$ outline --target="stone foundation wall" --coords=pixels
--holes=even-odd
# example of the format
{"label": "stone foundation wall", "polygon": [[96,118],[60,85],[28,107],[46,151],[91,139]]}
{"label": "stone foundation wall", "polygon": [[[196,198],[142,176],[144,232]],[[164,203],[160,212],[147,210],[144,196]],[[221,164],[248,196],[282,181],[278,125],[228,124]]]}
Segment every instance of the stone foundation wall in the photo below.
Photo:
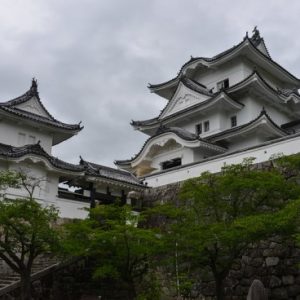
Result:
{"label": "stone foundation wall", "polygon": [[[226,299],[239,300],[245,300],[250,287],[254,279],[259,279],[264,285],[268,293],[269,299],[280,300],[278,299],[300,300],[300,249],[296,246],[294,241],[285,240],[275,235],[268,240],[250,246],[240,258],[235,263],[226,280],[225,285]],[[145,206],[152,206],[164,202],[171,202],[176,203],[178,200],[178,194],[180,187],[180,183],[177,183],[147,190],[144,194],[143,202]],[[209,300],[214,299],[214,282],[202,280],[201,289],[201,296],[197,299],[204,299]]]}

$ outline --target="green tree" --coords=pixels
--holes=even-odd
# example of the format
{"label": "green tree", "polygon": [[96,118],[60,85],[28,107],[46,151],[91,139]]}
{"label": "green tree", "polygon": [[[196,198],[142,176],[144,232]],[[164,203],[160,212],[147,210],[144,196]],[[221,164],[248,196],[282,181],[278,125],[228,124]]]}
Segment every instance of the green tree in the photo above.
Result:
{"label": "green tree", "polygon": [[[57,231],[53,225],[56,221],[58,216],[57,210],[53,207],[43,207],[35,201],[32,196],[34,189],[37,185],[30,185],[30,181],[24,174],[8,171],[4,171],[0,173],[0,189],[2,192],[2,199],[0,202],[0,258],[4,260],[11,269],[20,275],[21,281],[21,299],[31,299],[31,282],[30,278],[32,269],[33,262],[39,255],[53,251],[59,244],[59,240]],[[28,193],[28,198],[11,200],[5,199],[6,191],[8,187],[30,189],[31,193]]]}
{"label": "green tree", "polygon": [[[85,220],[77,221],[66,226],[65,249],[66,253],[70,253],[75,256],[85,256],[92,260],[95,265],[93,272],[93,277],[100,285],[100,293],[104,299],[113,299],[116,290],[119,295],[123,293],[122,299],[156,299],[158,291],[157,284],[151,273],[153,263],[152,259],[158,250],[160,241],[154,231],[140,226],[142,219],[141,215],[133,212],[130,206],[120,206],[117,204],[102,205],[90,210],[90,218]],[[145,293],[142,295],[141,287],[143,287]]]}
{"label": "green tree", "polygon": [[[268,169],[260,169],[252,166],[252,160],[248,159],[241,164],[225,166],[219,174],[204,173],[199,177],[187,181],[183,184],[180,194],[181,202],[170,215],[166,214],[170,220],[162,231],[167,246],[174,250],[176,245],[176,261],[175,275],[180,279],[178,272],[182,264],[191,273],[194,267],[202,270],[207,270],[212,274],[215,281],[215,293],[218,300],[224,299],[224,280],[227,276],[235,260],[241,256],[243,252],[250,244],[269,237],[275,233],[290,236],[297,230],[298,223],[300,202],[294,199],[299,198],[300,192],[299,185],[294,181],[288,181],[280,171],[274,168]],[[180,282],[177,283],[180,289]]]}
{"label": "green tree", "polygon": [[0,201],[0,256],[12,270],[19,274],[21,278],[21,300],[31,299],[31,282],[30,278],[33,264],[35,259],[42,254],[51,252],[55,250],[59,243],[58,234],[53,225],[57,218],[57,210],[53,207],[48,207],[44,208],[35,201],[26,199],[18,199],[14,200],[6,200]]}

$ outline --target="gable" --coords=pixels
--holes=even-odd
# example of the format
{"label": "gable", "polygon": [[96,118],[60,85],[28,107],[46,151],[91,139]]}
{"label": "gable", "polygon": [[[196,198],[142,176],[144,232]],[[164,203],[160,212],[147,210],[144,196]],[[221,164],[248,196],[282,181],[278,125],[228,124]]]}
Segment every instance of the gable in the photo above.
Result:
{"label": "gable", "polygon": [[185,84],[180,83],[174,95],[166,107],[164,111],[160,117],[160,119],[164,119],[163,118],[178,112],[189,107],[202,102],[210,98],[209,96],[198,93],[190,89],[184,85]]}
{"label": "gable", "polygon": [[48,119],[52,119],[48,112],[45,109],[40,103],[36,97],[34,96],[29,100],[28,101],[12,106],[15,108],[25,111],[41,116],[48,118]]}
{"label": "gable", "polygon": [[265,44],[263,40],[261,40],[261,42],[255,47],[263,53],[263,54],[269,57],[270,57],[270,56],[267,49]]}

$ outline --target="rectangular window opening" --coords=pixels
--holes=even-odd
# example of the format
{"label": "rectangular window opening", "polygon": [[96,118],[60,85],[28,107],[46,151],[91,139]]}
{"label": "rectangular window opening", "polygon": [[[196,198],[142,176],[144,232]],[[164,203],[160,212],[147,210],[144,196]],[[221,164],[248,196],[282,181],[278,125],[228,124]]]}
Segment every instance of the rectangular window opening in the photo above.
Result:
{"label": "rectangular window opening", "polygon": [[209,121],[205,121],[204,124],[204,131],[207,132],[210,130]]}
{"label": "rectangular window opening", "polygon": [[163,170],[164,170],[176,167],[181,165],[182,163],[181,158],[174,158],[176,159],[172,159],[161,163],[162,169]]}
{"label": "rectangular window opening", "polygon": [[237,117],[236,116],[232,116],[231,119],[231,127],[233,127],[237,126]]}
{"label": "rectangular window opening", "polygon": [[202,133],[202,123],[200,123],[195,126],[196,128],[196,134],[199,135]]}
{"label": "rectangular window opening", "polygon": [[217,83],[217,90],[220,91],[229,87],[229,79],[227,78]]}

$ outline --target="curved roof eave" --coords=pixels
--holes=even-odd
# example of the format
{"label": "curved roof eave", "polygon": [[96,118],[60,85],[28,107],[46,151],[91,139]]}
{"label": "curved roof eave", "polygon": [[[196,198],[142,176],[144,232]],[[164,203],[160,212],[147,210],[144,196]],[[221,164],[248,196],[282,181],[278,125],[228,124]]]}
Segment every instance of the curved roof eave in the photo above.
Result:
{"label": "curved roof eave", "polygon": [[66,171],[78,174],[79,173],[83,173],[83,168],[79,165],[75,165],[61,160],[50,155],[42,148],[39,143],[26,145],[20,147],[16,147],[0,143],[0,157],[6,160],[18,160],[26,158],[30,158],[35,157],[43,161],[47,164],[50,169],[65,173]]}
{"label": "curved roof eave", "polygon": [[240,51],[245,47],[249,47],[252,51],[263,59],[268,63],[279,70],[288,78],[293,81],[293,83],[300,87],[300,80],[276,62],[269,56],[260,51],[253,43],[250,38],[246,37],[244,40],[237,45],[211,58],[207,58],[203,57],[193,58],[184,64],[181,68],[176,77],[168,81],[158,84],[154,84],[148,86],[151,92],[156,92],[156,91],[174,86],[182,75],[194,64],[198,64],[208,66],[212,66],[216,63],[220,62],[222,60],[226,59],[228,56],[236,54]]}
{"label": "curved roof eave", "polygon": [[0,112],[1,114],[1,110],[6,115],[13,116],[18,119],[25,120],[31,122],[42,124],[44,126],[55,128],[59,130],[70,132],[74,132],[74,134],[82,130],[84,127],[79,124],[68,124],[57,121],[53,121],[42,116],[31,113],[27,111],[24,111],[19,109],[2,106],[0,104]]}
{"label": "curved roof eave", "polygon": [[288,95],[286,95],[279,90],[274,88],[256,71],[254,71],[247,77],[243,80],[232,86],[225,91],[229,94],[236,92],[246,87],[251,84],[255,81],[257,81],[259,85],[260,86],[265,89],[271,93],[276,97],[282,101],[282,104],[287,103],[287,102],[293,100],[296,104],[295,98],[300,101],[300,95],[293,91]]}
{"label": "curved roof eave", "polygon": [[80,164],[84,167],[86,175],[92,177],[100,178],[114,182],[114,181],[129,185],[139,186],[140,187],[144,187],[140,180],[137,178],[131,173],[127,171],[116,169],[86,161],[81,157],[80,158]]}
{"label": "curved roof eave", "polygon": [[[30,89],[22,95],[13,99],[9,100],[5,102],[0,102],[0,110],[9,114],[17,116],[17,117],[49,126],[62,129],[67,131],[71,131],[78,132],[84,128],[80,126],[81,122],[78,124],[67,124],[59,121],[54,118],[49,112],[43,104],[39,96],[37,81],[33,78]],[[33,98],[36,99],[43,110],[47,117],[37,114],[18,108],[18,105],[25,103]]]}
{"label": "curved roof eave", "polygon": [[195,135],[195,134],[188,132],[183,129],[179,128],[172,127],[170,128],[164,128],[155,135],[147,139],[144,143],[141,149],[135,156],[130,159],[126,160],[117,160],[116,159],[115,164],[121,167],[122,165],[129,166],[127,165],[134,163],[141,156],[144,151],[154,139],[156,139],[164,135],[170,134],[175,136],[186,143],[195,143],[195,147],[201,146],[201,144],[213,147],[221,152],[226,151],[226,149],[225,148],[218,145],[216,145],[205,139],[202,139]]}
{"label": "curved roof eave", "polygon": [[230,135],[238,132],[242,130],[246,131],[252,129],[253,125],[258,124],[263,119],[265,119],[279,134],[280,132],[282,136],[288,135],[289,134],[285,131],[279,126],[274,122],[264,109],[263,109],[260,114],[256,118],[249,122],[239,126],[231,128],[222,132],[209,136],[206,137],[207,140],[213,142],[220,141],[218,140],[227,138],[226,135]]}
{"label": "curved roof eave", "polygon": [[[165,117],[164,119],[159,119],[162,114],[162,111],[161,113],[158,117],[151,119],[150,119],[143,121],[132,121],[131,125],[137,129],[138,129],[138,127],[148,128],[149,127],[153,127],[159,125],[161,121],[162,122],[166,120],[172,119],[181,115],[183,115],[188,112],[196,109],[199,107],[207,105],[207,103],[209,107],[210,102],[214,102],[210,105],[212,105],[221,100],[221,99],[225,99],[225,101],[231,105],[236,109],[240,109],[244,107],[245,106],[241,103],[231,98],[230,97],[226,91],[220,91],[213,96],[215,97],[210,98],[199,103],[193,105],[175,113]],[[224,97],[219,97],[222,96]]]}

